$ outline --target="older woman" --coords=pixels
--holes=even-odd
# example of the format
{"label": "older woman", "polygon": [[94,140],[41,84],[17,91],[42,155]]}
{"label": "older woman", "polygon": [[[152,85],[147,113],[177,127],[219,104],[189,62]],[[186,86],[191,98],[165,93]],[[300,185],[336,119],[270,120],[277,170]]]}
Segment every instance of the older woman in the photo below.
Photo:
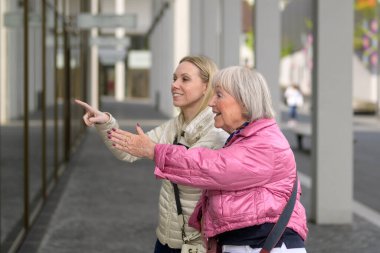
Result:
{"label": "older woman", "polygon": [[[157,177],[179,183],[204,189],[202,197],[190,219],[191,224],[202,231],[205,238],[216,238],[224,252],[238,253],[243,252],[259,252],[264,245],[265,240],[279,218],[294,191],[294,208],[284,231],[271,252],[306,252],[304,244],[308,232],[305,211],[300,201],[300,187],[296,180],[296,165],[294,156],[289,144],[276,123],[271,103],[271,98],[266,82],[260,73],[241,67],[229,67],[218,72],[213,80],[214,95],[209,104],[215,114],[214,125],[227,131],[230,135],[222,149],[214,150],[203,148],[195,148],[188,150],[184,147],[164,144],[155,144],[137,127],[137,135],[115,129],[109,136],[117,148],[137,156],[154,159],[156,166],[155,173]],[[298,186],[298,191],[293,190],[293,186]]]}

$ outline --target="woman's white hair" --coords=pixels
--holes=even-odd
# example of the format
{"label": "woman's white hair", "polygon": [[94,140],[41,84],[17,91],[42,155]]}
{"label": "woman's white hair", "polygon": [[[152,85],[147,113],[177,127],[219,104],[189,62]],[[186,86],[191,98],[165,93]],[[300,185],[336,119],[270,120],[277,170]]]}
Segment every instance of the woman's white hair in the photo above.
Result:
{"label": "woman's white hair", "polygon": [[266,80],[264,78],[259,72],[240,66],[231,66],[223,69],[216,73],[212,82],[213,89],[217,86],[222,88],[228,93],[235,98],[235,99],[244,109],[244,116],[250,121],[252,121],[263,118],[274,118],[274,112],[271,97]]}

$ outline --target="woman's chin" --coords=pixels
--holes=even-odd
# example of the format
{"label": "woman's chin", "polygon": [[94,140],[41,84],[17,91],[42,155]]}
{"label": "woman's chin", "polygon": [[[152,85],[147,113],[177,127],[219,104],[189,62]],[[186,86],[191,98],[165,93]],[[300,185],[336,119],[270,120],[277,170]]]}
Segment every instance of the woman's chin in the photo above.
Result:
{"label": "woman's chin", "polygon": [[173,101],[173,106],[177,107],[181,107],[182,105],[183,104],[178,101],[174,100]]}
{"label": "woman's chin", "polygon": [[222,128],[222,126],[219,122],[215,121],[214,120],[214,124],[215,128]]}

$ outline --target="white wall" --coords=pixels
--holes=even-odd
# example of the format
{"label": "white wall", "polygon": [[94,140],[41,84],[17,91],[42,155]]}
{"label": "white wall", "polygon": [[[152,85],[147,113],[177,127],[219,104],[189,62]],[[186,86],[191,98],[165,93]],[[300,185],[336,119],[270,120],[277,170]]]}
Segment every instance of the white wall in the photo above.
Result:
{"label": "white wall", "polygon": [[370,72],[363,63],[358,57],[355,53],[353,56],[353,99],[354,103],[357,102],[363,102],[376,103],[377,99],[377,91],[378,79],[376,74],[371,74]]}

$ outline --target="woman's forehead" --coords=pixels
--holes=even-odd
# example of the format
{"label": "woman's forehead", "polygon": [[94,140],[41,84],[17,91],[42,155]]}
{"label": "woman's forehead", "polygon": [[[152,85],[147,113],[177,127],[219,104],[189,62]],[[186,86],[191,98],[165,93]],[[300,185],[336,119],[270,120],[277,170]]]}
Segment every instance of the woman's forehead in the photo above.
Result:
{"label": "woman's forehead", "polygon": [[174,74],[188,74],[197,75],[199,72],[199,68],[198,70],[197,66],[190,62],[185,62],[187,61],[180,63],[177,67],[174,72]]}

